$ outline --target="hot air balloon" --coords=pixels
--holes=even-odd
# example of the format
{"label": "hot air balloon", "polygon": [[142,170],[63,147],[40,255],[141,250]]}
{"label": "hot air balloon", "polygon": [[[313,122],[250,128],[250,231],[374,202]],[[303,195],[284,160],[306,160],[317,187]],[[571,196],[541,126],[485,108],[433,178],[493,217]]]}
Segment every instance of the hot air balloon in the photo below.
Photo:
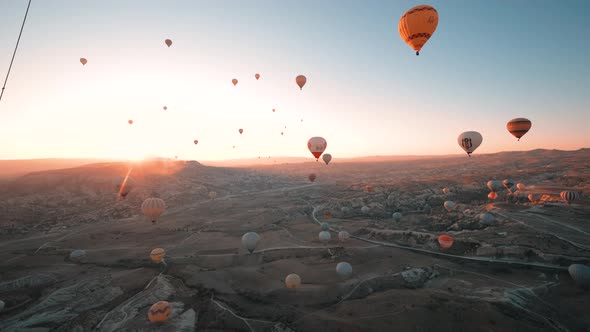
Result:
{"label": "hot air balloon", "polygon": [[416,51],[416,55],[419,55],[419,52],[435,31],[437,27],[439,18],[436,9],[431,6],[425,5],[420,5],[410,9],[402,15],[398,24],[398,29],[401,39]]}
{"label": "hot air balloon", "polygon": [[488,194],[488,198],[492,200],[495,200],[497,197],[497,193],[495,192],[491,192]]}
{"label": "hot air balloon", "polygon": [[337,264],[336,268],[336,272],[340,278],[345,279],[349,278],[352,274],[352,267],[349,263],[345,262],[341,262]]}
{"label": "hot air balloon", "polygon": [[283,132],[281,132],[281,135],[283,135]]}
{"label": "hot air balloon", "polygon": [[292,289],[296,289],[301,287],[301,279],[299,275],[295,274],[289,274],[285,279],[285,284],[287,288]]}
{"label": "hot air balloon", "polygon": [[310,173],[312,174],[309,174],[308,179],[312,182],[314,182],[316,178],[316,175],[314,173]]}
{"label": "hot air balloon", "polygon": [[531,121],[525,118],[516,118],[509,121],[506,126],[508,131],[519,140],[523,136],[529,131],[532,125]]}
{"label": "hot air balloon", "polygon": [[443,234],[438,237],[438,242],[441,248],[446,250],[447,249],[451,248],[454,242],[452,237],[448,235]]}
{"label": "hot air balloon", "polygon": [[69,256],[70,260],[74,261],[75,262],[81,262],[86,256],[86,252],[87,251],[78,249],[71,252]]}
{"label": "hot air balloon", "polygon": [[536,194],[537,193],[533,194],[530,194],[527,196],[530,201],[534,203],[535,202],[539,201],[542,197],[540,194]]}
{"label": "hot air balloon", "polygon": [[491,224],[495,221],[495,218],[492,214],[488,213],[481,213],[479,217],[481,222],[484,224],[488,225]]}
{"label": "hot air balloon", "polygon": [[243,133],[243,129],[240,128],[239,131],[240,135],[241,134]]}
{"label": "hot air balloon", "polygon": [[215,191],[211,191],[208,193],[208,197],[212,200],[213,200],[217,197],[217,193]]}
{"label": "hot air balloon", "polygon": [[370,208],[368,206],[364,206],[361,208],[361,212],[365,214],[368,214],[370,212]]}
{"label": "hot air balloon", "polygon": [[148,312],[148,318],[151,323],[162,323],[168,320],[169,315],[172,311],[172,306],[169,302],[165,301],[159,301],[151,306]]}
{"label": "hot air balloon", "polygon": [[444,204],[445,209],[449,212],[453,211],[456,207],[456,203],[452,201],[445,201]]}
{"label": "hot air balloon", "polygon": [[318,235],[320,241],[325,244],[329,242],[331,239],[331,235],[329,231],[320,231]]}
{"label": "hot air balloon", "polygon": [[161,248],[156,248],[151,251],[150,256],[151,261],[155,263],[161,263],[164,259],[166,255],[166,253],[165,249]]}
{"label": "hot air balloon", "polygon": [[322,157],[322,158],[326,165],[330,164],[329,163],[332,159],[332,158],[331,154],[324,154]]}
{"label": "hot air balloon", "polygon": [[446,194],[450,193],[450,189],[449,189],[445,187],[445,188],[442,189],[443,193]]}
{"label": "hot air balloon", "polygon": [[511,193],[515,193],[518,189],[516,185],[513,185],[513,186],[509,188],[509,190]]}
{"label": "hot air balloon", "polygon": [[316,159],[317,162],[319,158],[325,150],[327,146],[327,143],[325,139],[321,137],[313,137],[308,140],[308,141],[307,145],[309,150]]}
{"label": "hot air balloon", "polygon": [[563,200],[567,202],[568,205],[571,205],[571,203],[579,198],[579,193],[574,191],[562,191],[560,194],[560,196]]}
{"label": "hot air balloon", "polygon": [[487,182],[487,186],[491,192],[496,192],[503,188],[503,184],[501,181],[497,180],[491,180]]}
{"label": "hot air balloon", "polygon": [[338,233],[338,237],[341,242],[345,242],[348,238],[349,240],[350,234],[346,231],[341,231]]}
{"label": "hot air balloon", "polygon": [[165,42],[165,43],[169,48],[172,44],[172,41],[170,39],[166,39]]}
{"label": "hot air balloon", "polygon": [[303,75],[298,75],[296,78],[296,83],[300,88],[301,91],[303,87],[306,83],[306,77]]}
{"label": "hot air balloon", "polygon": [[320,225],[322,231],[328,231],[330,227],[328,223],[324,222],[323,221]]}
{"label": "hot air balloon", "polygon": [[374,190],[373,186],[369,185],[367,185],[364,187],[364,191],[368,193],[370,193],[374,192]]}
{"label": "hot air balloon", "polygon": [[133,124],[133,120],[128,120],[128,122],[130,125]]}
{"label": "hot air balloon", "polygon": [[87,63],[87,59],[85,58],[80,58],[80,63],[81,61],[82,65],[85,65]]}
{"label": "hot air balloon", "polygon": [[467,152],[468,156],[473,152],[482,144],[483,138],[480,133],[473,131],[464,132],[458,136],[458,144]]}
{"label": "hot air balloon", "polygon": [[590,266],[585,265],[581,264],[573,264],[569,266],[568,271],[573,280],[580,286],[587,288],[590,288]]}
{"label": "hot air balloon", "polygon": [[323,215],[325,219],[331,219],[332,217],[333,216],[331,211],[324,211],[324,214]]}
{"label": "hot air balloon", "polygon": [[249,250],[250,253],[252,253],[256,247],[260,239],[260,236],[255,232],[248,232],[243,235],[242,240],[242,244],[245,249]]}
{"label": "hot air balloon", "polygon": [[256,73],[255,76],[256,80],[259,80],[260,76],[260,74]]}
{"label": "hot air balloon", "polygon": [[167,110],[167,106],[163,106],[163,109],[166,110]]}
{"label": "hot air balloon", "polygon": [[514,181],[513,181],[509,179],[506,179],[502,181],[503,186],[507,189],[510,190],[514,185]]}
{"label": "hot air balloon", "polygon": [[392,214],[392,218],[397,222],[401,220],[402,216],[403,215],[399,212],[395,212]]}
{"label": "hot air balloon", "polygon": [[158,198],[148,198],[141,204],[141,209],[145,216],[149,218],[154,224],[165,210],[166,208],[165,202],[162,199]]}
{"label": "hot air balloon", "polygon": [[275,112],[275,109],[272,109],[272,112]]}
{"label": "hot air balloon", "polygon": [[197,145],[198,144],[198,140],[194,140],[194,144]]}
{"label": "hot air balloon", "polygon": [[234,86],[236,86],[238,82],[238,80],[236,79],[232,79],[232,82]]}
{"label": "hot air balloon", "polygon": [[516,185],[518,190],[523,191],[525,190],[526,186],[524,184],[520,183],[519,183]]}

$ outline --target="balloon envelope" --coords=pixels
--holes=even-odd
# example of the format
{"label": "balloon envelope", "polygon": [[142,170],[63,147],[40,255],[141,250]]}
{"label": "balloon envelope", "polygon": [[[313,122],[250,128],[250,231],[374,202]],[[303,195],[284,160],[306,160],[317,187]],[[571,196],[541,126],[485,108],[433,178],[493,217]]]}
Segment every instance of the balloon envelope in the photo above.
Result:
{"label": "balloon envelope", "polygon": [[167,321],[169,316],[172,311],[172,306],[169,302],[165,301],[159,301],[151,306],[148,312],[148,318],[151,323],[162,323]]}
{"label": "balloon envelope", "polygon": [[434,7],[426,5],[420,5],[410,9],[403,14],[398,23],[398,31],[402,40],[407,43],[410,47],[416,51],[416,55],[419,55],[419,52],[436,30],[438,23],[438,13]]}
{"label": "balloon envelope", "polygon": [[579,198],[579,193],[574,191],[562,191],[560,194],[560,196],[564,201],[568,203],[568,205],[571,205],[571,203]]}
{"label": "balloon envelope", "polygon": [[501,181],[497,180],[491,180],[487,182],[487,187],[488,187],[490,191],[495,192],[500,190],[503,188],[503,184]]}
{"label": "balloon envelope", "polygon": [[442,189],[443,193],[446,194],[450,193],[450,189],[449,189],[445,187],[445,188]]}
{"label": "balloon envelope", "polygon": [[320,231],[318,235],[320,241],[325,244],[331,240],[331,235],[329,231]]}
{"label": "balloon envelope", "polygon": [[585,265],[581,264],[573,264],[569,266],[568,271],[573,280],[580,286],[585,287],[590,287],[590,266]]}
{"label": "balloon envelope", "polygon": [[141,204],[141,209],[145,216],[149,218],[154,224],[165,210],[166,208],[165,202],[162,199],[158,198],[148,198]]}
{"label": "balloon envelope", "polygon": [[258,80],[260,78],[260,74],[256,73],[255,76],[256,80]]}
{"label": "balloon envelope", "polygon": [[392,218],[396,221],[400,221],[402,217],[402,214],[399,212],[395,212],[392,214]]}
{"label": "balloon envelope", "polygon": [[243,133],[243,129],[239,129],[239,133],[242,134]]}
{"label": "balloon envelope", "polygon": [[170,39],[166,39],[165,42],[165,43],[169,48],[172,44],[172,41]]}
{"label": "balloon envelope", "polygon": [[86,255],[86,252],[87,251],[78,249],[71,252],[69,256],[72,261],[78,262],[82,260]]}
{"label": "balloon envelope", "polygon": [[532,126],[532,125],[531,121],[525,118],[516,118],[509,121],[506,126],[508,131],[515,137],[519,140],[523,136],[529,131]]}
{"label": "balloon envelope", "polygon": [[513,181],[509,179],[506,179],[502,181],[503,186],[507,189],[510,190],[514,185],[514,181]]}
{"label": "balloon envelope", "polygon": [[80,62],[84,65],[87,63],[87,59],[85,58],[80,58]]}
{"label": "balloon envelope", "polygon": [[242,244],[244,248],[248,250],[252,253],[256,247],[260,239],[260,236],[255,232],[248,232],[243,235],[242,240]]}
{"label": "balloon envelope", "polygon": [[308,141],[307,145],[309,150],[316,159],[317,161],[327,147],[327,142],[324,138],[320,137],[313,137],[308,140]]}
{"label": "balloon envelope", "polygon": [[195,145],[198,144],[198,140],[194,140],[194,143]]}
{"label": "balloon envelope", "polygon": [[481,214],[480,215],[480,221],[484,224],[491,224],[495,221],[495,217],[492,214],[488,213],[483,213]]}
{"label": "balloon envelope", "polygon": [[312,174],[309,174],[308,179],[312,182],[314,182],[316,178],[316,175],[314,173],[310,173]]}
{"label": "balloon envelope", "polygon": [[341,262],[337,264],[336,268],[336,272],[338,275],[340,277],[344,279],[349,278],[352,274],[352,267],[349,263],[345,262]]}
{"label": "balloon envelope", "polygon": [[330,227],[328,223],[324,222],[323,221],[320,225],[322,231],[328,231]]}
{"label": "balloon envelope", "polygon": [[364,206],[361,208],[361,212],[365,214],[369,213],[370,212],[370,208],[368,206]]}
{"label": "balloon envelope", "polygon": [[451,236],[443,234],[438,237],[438,242],[441,248],[447,250],[445,249],[449,249],[453,244],[453,239]]}
{"label": "balloon envelope", "polygon": [[444,204],[445,209],[449,212],[453,211],[455,209],[456,205],[456,203],[452,201],[445,201]]}
{"label": "balloon envelope", "polygon": [[348,238],[349,240],[350,234],[346,231],[341,231],[338,233],[338,237],[341,242],[345,242]]}
{"label": "balloon envelope", "polygon": [[151,251],[150,256],[151,261],[155,263],[160,263],[165,257],[166,253],[165,249],[161,248],[156,248]]}
{"label": "balloon envelope", "polygon": [[300,88],[301,91],[303,87],[306,83],[306,77],[303,75],[298,75],[296,78],[296,83]]}
{"label": "balloon envelope", "polygon": [[518,190],[522,191],[525,190],[526,186],[524,184],[520,183],[519,183],[516,185]]}
{"label": "balloon envelope", "polygon": [[462,132],[458,137],[458,143],[465,151],[469,155],[477,149],[481,145],[483,138],[479,132],[473,131]]}
{"label": "balloon envelope", "polygon": [[534,193],[530,194],[526,197],[532,202],[536,202],[538,201],[543,197],[539,194]]}
{"label": "balloon envelope", "polygon": [[322,158],[326,165],[330,164],[329,163],[332,159],[332,158],[331,154],[324,154],[322,157]]}
{"label": "balloon envelope", "polygon": [[488,198],[492,200],[495,200],[497,197],[497,193],[495,192],[491,192],[488,194]]}
{"label": "balloon envelope", "polygon": [[301,284],[301,279],[299,275],[295,274],[289,274],[285,279],[285,284],[287,288],[293,289],[300,288]]}
{"label": "balloon envelope", "polygon": [[133,124],[133,120],[128,120],[128,122],[130,125]]}
{"label": "balloon envelope", "polygon": [[236,86],[238,82],[238,80],[236,79],[232,79],[232,82],[234,86]]}

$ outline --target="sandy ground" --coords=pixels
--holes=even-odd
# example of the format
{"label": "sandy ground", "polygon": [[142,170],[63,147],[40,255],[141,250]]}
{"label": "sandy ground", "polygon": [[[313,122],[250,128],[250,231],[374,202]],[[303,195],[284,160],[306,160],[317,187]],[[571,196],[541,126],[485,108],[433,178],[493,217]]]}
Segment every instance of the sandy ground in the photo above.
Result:
{"label": "sandy ground", "polygon": [[[203,166],[194,162],[157,162],[134,168],[129,196],[119,201],[112,187],[127,172],[124,164],[109,163],[36,173],[14,180],[1,190],[0,299],[7,304],[0,316],[0,331],[15,331],[435,331],[590,331],[590,292],[574,284],[566,269],[571,263],[590,263],[590,184],[589,151],[565,153],[552,151],[517,153],[523,162],[505,165],[506,155],[376,163],[302,163],[227,169]],[[507,178],[527,184],[527,190],[514,194],[500,193],[495,203],[487,200],[486,180]],[[152,195],[165,199],[168,209],[154,225],[139,214],[142,200]],[[168,323],[152,324],[147,319],[148,307],[161,299],[173,303],[174,310]],[[262,236],[256,250],[250,254],[241,245],[241,236],[251,230]],[[578,190],[586,195],[569,206],[558,200],[559,190]],[[158,246],[167,250],[166,265],[151,263],[148,253]],[[329,222],[333,239],[325,245],[318,240],[319,222]],[[343,280],[334,272],[337,262],[349,262],[353,268],[353,276]],[[292,272],[302,276],[300,289],[285,289],[284,277]],[[451,235],[455,242],[449,250],[441,250],[435,238],[442,233]],[[528,192],[546,193],[544,201],[534,204],[525,199]],[[86,255],[80,263],[68,259],[74,249],[85,249]],[[493,224],[482,224],[477,216],[484,211],[495,216]],[[448,212],[442,207],[445,200],[458,202],[457,210]],[[347,230],[352,237],[343,243],[338,240],[338,230]],[[398,223],[390,215],[397,210],[404,215]],[[313,184],[306,177],[312,172],[318,176]],[[208,199],[208,192],[217,191],[217,199]],[[442,187],[452,188],[452,194],[443,194]],[[368,214],[361,211],[363,205],[370,208]]]}

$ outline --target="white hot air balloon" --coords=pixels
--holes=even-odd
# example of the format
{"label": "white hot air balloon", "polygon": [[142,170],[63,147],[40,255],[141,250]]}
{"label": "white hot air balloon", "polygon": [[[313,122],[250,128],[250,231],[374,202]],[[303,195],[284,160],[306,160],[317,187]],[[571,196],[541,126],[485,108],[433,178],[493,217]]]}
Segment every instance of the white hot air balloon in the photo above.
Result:
{"label": "white hot air balloon", "polygon": [[453,211],[456,207],[456,203],[452,201],[445,201],[444,204],[445,209],[449,212]]}
{"label": "white hot air balloon", "polygon": [[301,279],[299,275],[295,274],[289,274],[285,279],[285,284],[287,288],[292,289],[296,289],[301,287]]}
{"label": "white hot air balloon", "polygon": [[328,223],[324,222],[323,222],[319,225],[321,226],[321,230],[324,231],[328,231],[330,227]]}
{"label": "white hot air balloon", "polygon": [[251,253],[254,251],[260,239],[260,236],[255,232],[248,232],[243,235],[242,240],[242,244],[245,249],[246,249]]}
{"label": "white hot air balloon", "polygon": [[338,233],[338,237],[341,242],[345,242],[348,238],[349,240],[350,234],[346,231],[341,231]]}
{"label": "white hot air balloon", "polygon": [[153,222],[154,224],[165,210],[166,208],[165,202],[162,199],[158,198],[148,198],[141,204],[141,209],[145,216]]}
{"label": "white hot air balloon", "polygon": [[329,231],[321,231],[318,236],[320,241],[325,244],[329,242],[331,239],[331,235]]}
{"label": "white hot air balloon", "polygon": [[403,215],[399,212],[395,212],[392,214],[392,218],[397,222],[401,220],[402,216]]}
{"label": "white hot air balloon", "polygon": [[469,131],[461,133],[458,137],[458,143],[467,153],[469,157],[473,152],[482,144],[483,138],[481,134],[475,131]]}
{"label": "white hot air balloon", "polygon": [[320,157],[325,150],[327,146],[327,142],[324,138],[320,137],[313,137],[308,140],[308,141],[307,145],[309,150],[313,155],[316,159],[316,161],[318,161]]}
{"label": "white hot air balloon", "polygon": [[349,263],[345,262],[341,262],[337,264],[336,268],[336,272],[340,278],[345,279],[349,278],[352,274],[352,267]]}
{"label": "white hot air balloon", "polygon": [[368,206],[364,206],[361,208],[361,212],[365,214],[368,214],[370,212],[370,208]]}
{"label": "white hot air balloon", "polygon": [[328,165],[332,159],[332,158],[331,154],[324,154],[322,157],[322,158],[326,165]]}

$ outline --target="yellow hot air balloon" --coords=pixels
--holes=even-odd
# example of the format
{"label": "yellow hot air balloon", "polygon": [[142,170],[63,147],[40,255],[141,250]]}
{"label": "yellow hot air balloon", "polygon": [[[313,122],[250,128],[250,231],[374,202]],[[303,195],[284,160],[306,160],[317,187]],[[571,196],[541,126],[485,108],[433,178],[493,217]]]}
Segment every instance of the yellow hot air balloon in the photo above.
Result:
{"label": "yellow hot air balloon", "polygon": [[303,75],[298,75],[296,78],[296,83],[300,88],[301,91],[303,87],[306,83],[306,77]]}
{"label": "yellow hot air balloon", "polygon": [[141,204],[141,209],[145,216],[149,218],[154,224],[164,211],[165,211],[166,207],[165,203],[162,199],[158,198],[148,198]]}
{"label": "yellow hot air balloon", "polygon": [[427,5],[420,5],[410,9],[402,15],[398,24],[398,29],[401,39],[416,51],[416,55],[419,55],[419,52],[436,30],[438,23],[438,13],[434,7]]}
{"label": "yellow hot air balloon", "polygon": [[85,58],[80,58],[80,63],[81,61],[82,65],[85,65],[87,63],[87,59]]}

